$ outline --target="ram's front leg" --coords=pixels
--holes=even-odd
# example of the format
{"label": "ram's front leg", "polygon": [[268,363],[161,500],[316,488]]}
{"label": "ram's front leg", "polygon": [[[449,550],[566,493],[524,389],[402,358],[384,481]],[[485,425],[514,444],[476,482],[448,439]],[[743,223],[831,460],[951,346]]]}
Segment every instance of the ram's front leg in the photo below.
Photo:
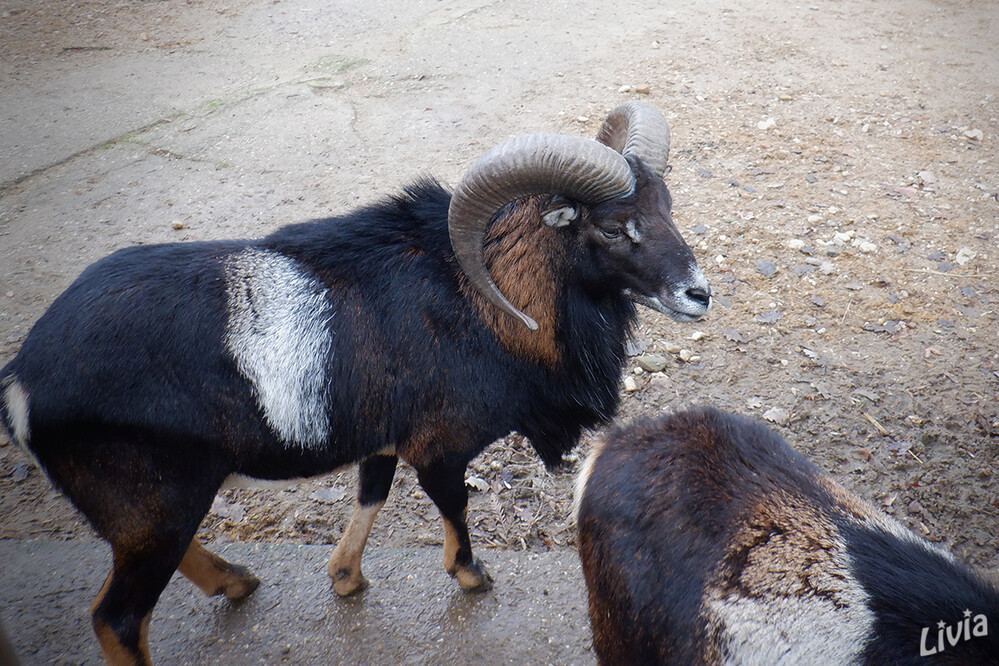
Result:
{"label": "ram's front leg", "polygon": [[379,454],[363,459],[359,466],[358,496],[350,521],[329,562],[328,571],[336,593],[341,596],[347,596],[363,590],[367,585],[367,581],[361,573],[361,561],[364,548],[376,515],[384,504],[390,490],[398,460],[395,455],[383,455]]}
{"label": "ram's front leg", "polygon": [[473,557],[466,519],[468,494],[464,482],[464,465],[458,466],[433,465],[417,469],[419,482],[424,490],[436,505],[441,513],[443,520],[445,536],[444,547],[444,566],[446,571],[457,579],[462,588],[467,592],[487,590],[492,587],[493,580],[480,561]]}

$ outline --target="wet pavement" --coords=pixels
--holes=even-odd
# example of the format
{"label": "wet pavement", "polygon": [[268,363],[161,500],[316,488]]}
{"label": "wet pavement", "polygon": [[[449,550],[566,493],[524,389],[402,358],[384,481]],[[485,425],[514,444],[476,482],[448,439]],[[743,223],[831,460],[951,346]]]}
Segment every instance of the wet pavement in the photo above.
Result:
{"label": "wet pavement", "polygon": [[[231,543],[212,547],[229,560],[249,566],[263,583],[243,605],[234,605],[221,597],[206,597],[177,573],[156,606],[150,632],[151,651],[157,664],[587,664],[596,662],[590,649],[585,590],[577,556],[573,551],[534,553],[479,549],[497,583],[491,591],[466,595],[442,569],[440,548],[383,549],[366,552],[363,568],[371,586],[355,598],[340,599],[333,593],[325,568],[332,546]],[[88,539],[69,541],[0,541],[0,617],[22,664],[100,664],[100,653],[89,623],[89,608],[110,566],[110,551],[102,541]]]}

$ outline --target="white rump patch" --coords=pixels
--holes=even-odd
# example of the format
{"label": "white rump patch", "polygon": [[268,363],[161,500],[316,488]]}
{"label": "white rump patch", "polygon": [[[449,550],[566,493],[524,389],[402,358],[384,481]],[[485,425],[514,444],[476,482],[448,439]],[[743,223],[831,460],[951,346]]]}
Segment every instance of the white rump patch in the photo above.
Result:
{"label": "white rump patch", "polygon": [[723,664],[768,664],[786,666],[857,663],[873,629],[875,617],[868,605],[869,597],[858,581],[852,577],[850,560],[841,541],[837,545],[830,574],[841,582],[834,600],[817,595],[787,596],[764,594],[760,597],[722,596],[716,591],[705,598],[705,610],[711,624],[720,630]]}
{"label": "white rump patch", "polygon": [[258,402],[270,427],[286,442],[304,447],[318,447],[327,439],[329,432],[327,409],[326,370],[332,347],[332,334],[328,326],[334,312],[322,284],[307,274],[292,259],[273,252],[251,248],[234,256],[226,266],[229,319],[226,342],[242,374],[253,384]]}
{"label": "white rump patch", "polygon": [[595,464],[604,447],[605,440],[601,439],[592,446],[576,478],[574,484],[574,489],[571,510],[571,519],[574,524],[578,524],[578,518],[581,502],[584,495]]}
{"label": "white rump patch", "polygon": [[30,453],[27,447],[30,440],[29,413],[29,396],[27,391],[14,375],[5,380],[3,394],[5,407],[12,430],[11,434],[15,443],[27,452]]}

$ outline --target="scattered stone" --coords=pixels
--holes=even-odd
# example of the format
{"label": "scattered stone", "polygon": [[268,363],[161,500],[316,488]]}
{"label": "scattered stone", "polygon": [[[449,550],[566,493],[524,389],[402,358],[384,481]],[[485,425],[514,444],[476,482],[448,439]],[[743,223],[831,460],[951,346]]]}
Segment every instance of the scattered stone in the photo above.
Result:
{"label": "scattered stone", "polygon": [[777,267],[770,261],[761,259],[756,262],[756,270],[767,278],[771,278],[777,273]]}
{"label": "scattered stone", "polygon": [[779,95],[779,100],[785,102],[794,100],[793,99],[793,97],[789,94],[784,93],[784,94]]}
{"label": "scattered stone", "polygon": [[704,224],[695,226],[692,230],[694,234],[702,235],[708,232],[709,228]]}
{"label": "scattered stone", "polygon": [[694,357],[694,355],[692,351],[685,349],[681,349],[679,353],[679,358],[686,362],[691,362]]}
{"label": "scattered stone", "polygon": [[826,304],[825,300],[820,296],[816,294],[812,294],[810,301],[817,307],[823,308]]}
{"label": "scattered stone", "polygon": [[833,243],[840,246],[844,245],[853,239],[855,235],[855,232],[851,230],[848,231],[835,233],[833,237]]}
{"label": "scattered stone", "polygon": [[663,370],[668,363],[668,359],[663,356],[655,354],[638,356],[635,360],[636,364],[646,372],[659,372]]}
{"label": "scattered stone", "polygon": [[812,173],[808,173],[805,177],[807,182],[810,184],[815,184],[813,183],[819,182],[818,181],[817,177],[813,174]]}
{"label": "scattered stone", "polygon": [[976,292],[974,287],[969,286],[960,288],[960,292],[964,298],[968,298],[968,299],[976,297]]}
{"label": "scattered stone", "polygon": [[622,85],[618,90],[619,93],[628,93],[633,91],[633,87],[629,85]]}
{"label": "scattered stone", "polygon": [[934,184],[937,180],[935,173],[931,171],[921,171],[917,173],[917,177],[923,185],[929,185]]}
{"label": "scattered stone", "polygon": [[763,414],[764,419],[779,425],[787,425],[790,419],[789,413],[784,409],[777,407],[773,407]]}
{"label": "scattered stone", "polygon": [[757,320],[766,324],[776,324],[782,317],[782,313],[775,309],[762,313],[757,316]]}
{"label": "scattered stone", "polygon": [[624,379],[623,385],[624,391],[629,392],[634,392],[638,390],[639,386],[638,382],[633,376],[629,376]]}
{"label": "scattered stone", "polygon": [[936,251],[928,255],[927,259],[931,261],[939,262],[945,260],[946,256],[942,251]]}
{"label": "scattered stone", "polygon": [[787,242],[787,246],[791,249],[799,250],[804,247],[805,244],[803,240],[799,239],[792,239]]}
{"label": "scattered stone", "polygon": [[807,221],[812,224],[814,224],[823,221],[824,218],[820,215],[816,214],[808,215]]}
{"label": "scattered stone", "polygon": [[703,178],[712,178],[713,174],[711,170],[704,168],[698,168],[698,175]]}
{"label": "scattered stone", "polygon": [[738,329],[732,328],[725,328],[723,331],[723,335],[727,340],[741,343],[746,342],[746,338],[743,335]]}
{"label": "scattered stone", "polygon": [[963,132],[963,136],[971,140],[982,141],[984,137],[984,133],[982,130],[975,128],[977,129],[971,129]]}
{"label": "scattered stone", "polygon": [[822,274],[826,275],[830,275],[835,272],[835,266],[832,262],[824,261],[819,266],[819,270]]}
{"label": "scattered stone", "polygon": [[701,331],[695,331],[690,335],[690,340],[694,341],[698,341],[706,337],[705,333]]}
{"label": "scattered stone", "polygon": [[466,478],[465,481],[465,485],[474,489],[480,492],[484,492],[490,488],[489,484],[485,480],[480,477],[472,475]]}
{"label": "scattered stone", "polygon": [[178,220],[174,220],[171,224],[172,229],[177,230],[181,230],[185,228],[185,226],[183,222]]}
{"label": "scattered stone", "polygon": [[674,355],[679,353],[682,347],[676,343],[668,342],[664,344],[664,349],[667,353],[674,354]]}
{"label": "scattered stone", "polygon": [[872,242],[866,240],[861,242],[857,245],[861,252],[866,254],[873,253],[877,251],[877,245]]}
{"label": "scattered stone", "polygon": [[641,94],[647,95],[650,94],[651,90],[650,86],[646,84],[635,85],[635,92]]}
{"label": "scattered stone", "polygon": [[759,130],[768,130],[776,127],[776,120],[772,117],[767,117],[756,124]]}
{"label": "scattered stone", "polygon": [[955,258],[956,263],[961,266],[965,266],[970,261],[976,258],[976,254],[965,246],[959,249]]}
{"label": "scattered stone", "polygon": [[954,269],[955,265],[953,262],[945,261],[938,264],[937,269],[938,271],[946,273]]}
{"label": "scattered stone", "polygon": [[796,276],[800,277],[811,273],[816,270],[815,266],[807,264],[798,264],[792,267],[792,271]]}

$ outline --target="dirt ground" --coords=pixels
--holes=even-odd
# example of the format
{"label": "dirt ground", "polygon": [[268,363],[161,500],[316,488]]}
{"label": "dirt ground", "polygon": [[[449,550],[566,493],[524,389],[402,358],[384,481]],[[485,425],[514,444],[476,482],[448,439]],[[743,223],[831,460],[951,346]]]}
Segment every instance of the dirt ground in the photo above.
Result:
{"label": "dirt ground", "polygon": [[[676,223],[697,255],[717,297],[704,320],[685,327],[643,310],[637,347],[668,359],[661,373],[627,369],[621,419],[705,402],[770,421],[792,444],[858,494],[977,566],[999,570],[999,281],[995,274],[999,252],[999,5],[968,0],[635,2],[627,16],[603,2],[416,1],[411,3],[232,0],[77,2],[2,0],[0,4],[0,284],[0,364],[12,358],[33,322],[86,265],[120,246],[144,243],[262,235],[285,223],[340,212],[393,191],[425,172],[452,183],[482,151],[516,133],[548,130],[591,137],[608,110],[628,98],[654,104],[666,112],[673,132],[670,176]],[[569,516],[572,480],[587,441],[568,470],[550,474],[516,434],[491,446],[468,470],[472,542],[488,561],[488,549],[572,549],[576,540]],[[348,471],[285,489],[221,492],[201,531],[207,539],[335,544],[348,518],[356,474]],[[0,538],[67,539],[90,534],[89,528],[6,437],[0,441]],[[377,520],[369,548],[442,544],[441,521],[408,468],[400,468],[388,504]]]}

